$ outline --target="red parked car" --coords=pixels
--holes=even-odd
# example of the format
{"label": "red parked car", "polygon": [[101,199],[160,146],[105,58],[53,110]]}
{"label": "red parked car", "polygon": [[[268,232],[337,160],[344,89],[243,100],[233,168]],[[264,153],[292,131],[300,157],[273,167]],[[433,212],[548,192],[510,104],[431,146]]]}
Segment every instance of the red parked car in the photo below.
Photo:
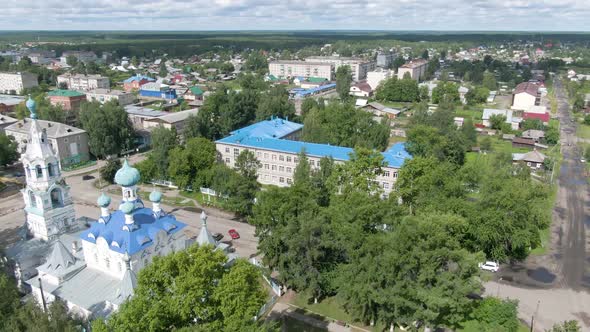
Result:
{"label": "red parked car", "polygon": [[234,239],[239,239],[240,237],[239,233],[234,229],[230,229],[228,232],[231,238]]}

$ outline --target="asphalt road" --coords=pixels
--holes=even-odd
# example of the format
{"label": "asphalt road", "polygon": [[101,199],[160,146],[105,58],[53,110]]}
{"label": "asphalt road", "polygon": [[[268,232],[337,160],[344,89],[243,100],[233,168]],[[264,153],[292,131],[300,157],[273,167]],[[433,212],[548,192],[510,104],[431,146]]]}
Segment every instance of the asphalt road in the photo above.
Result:
{"label": "asphalt road", "polygon": [[576,123],[571,120],[567,99],[561,80],[555,80],[555,88],[561,125],[561,140],[565,143],[562,147],[563,160],[558,180],[559,189],[565,193],[559,195],[556,210],[556,222],[560,223],[559,237],[558,242],[559,254],[555,256],[559,268],[558,272],[561,276],[560,286],[577,290],[590,287],[590,258],[586,244],[590,239],[590,233],[585,231],[590,221],[587,215],[586,210],[589,201],[588,197],[589,187],[585,174],[585,166],[580,160],[583,153],[581,147],[577,146],[576,129]]}

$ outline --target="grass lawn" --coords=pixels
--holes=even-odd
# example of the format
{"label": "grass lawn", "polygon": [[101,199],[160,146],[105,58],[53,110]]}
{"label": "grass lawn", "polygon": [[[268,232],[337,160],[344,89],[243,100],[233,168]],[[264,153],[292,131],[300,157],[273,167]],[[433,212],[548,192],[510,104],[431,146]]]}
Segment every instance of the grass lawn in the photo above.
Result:
{"label": "grass lawn", "polygon": [[391,136],[388,141],[388,148],[395,144],[395,143],[404,142],[406,141],[406,138],[404,137],[395,136]]}
{"label": "grass lawn", "polygon": [[498,137],[494,136],[486,136],[478,135],[478,143],[481,144],[481,141],[486,137],[490,137],[492,144],[492,152],[513,153],[525,153],[530,151],[530,149],[524,148],[516,148],[512,147],[512,143],[508,140],[504,140]]}
{"label": "grass lawn", "polygon": [[466,118],[471,118],[474,123],[481,122],[483,113],[483,111],[478,110],[474,110],[457,109],[455,112],[456,116]]}
{"label": "grass lawn", "polygon": [[336,297],[329,297],[324,299],[320,302],[316,304],[313,304],[313,298],[312,303],[308,303],[309,296],[305,293],[299,293],[292,299],[291,303],[299,307],[312,311],[328,318],[337,320],[344,321],[351,323],[353,321],[351,316],[347,313],[343,309],[341,304]]}
{"label": "grass lawn", "polygon": [[582,123],[578,123],[577,127],[576,134],[578,137],[586,139],[590,139],[590,126],[586,125]]}
{"label": "grass lawn", "polygon": [[183,191],[179,194],[184,197],[191,198],[197,201],[199,205],[204,206],[210,206],[224,210],[229,211],[224,205],[223,201],[217,197],[210,197],[209,199],[204,195],[199,192],[189,192]]}
{"label": "grass lawn", "polygon": [[517,332],[530,332],[530,327],[526,324],[522,322],[520,322]]}

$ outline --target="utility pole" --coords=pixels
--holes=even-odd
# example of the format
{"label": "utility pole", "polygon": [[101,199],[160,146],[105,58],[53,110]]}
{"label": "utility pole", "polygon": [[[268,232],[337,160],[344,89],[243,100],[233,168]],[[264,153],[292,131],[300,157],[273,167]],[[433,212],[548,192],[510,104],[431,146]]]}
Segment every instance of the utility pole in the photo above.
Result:
{"label": "utility pole", "polygon": [[534,313],[531,318],[531,323],[530,332],[534,332],[534,319],[535,315],[537,315],[539,309],[540,301],[541,300],[538,300],[536,309]]}

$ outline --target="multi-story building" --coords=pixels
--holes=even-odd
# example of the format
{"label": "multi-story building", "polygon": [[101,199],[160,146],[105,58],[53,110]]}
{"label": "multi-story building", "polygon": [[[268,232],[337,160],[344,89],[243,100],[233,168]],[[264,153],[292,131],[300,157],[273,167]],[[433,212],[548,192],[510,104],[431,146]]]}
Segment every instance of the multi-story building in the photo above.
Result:
{"label": "multi-story building", "polygon": [[66,88],[72,90],[86,91],[96,89],[110,89],[110,82],[108,77],[104,77],[100,75],[92,75],[74,74],[66,73],[68,74],[59,75],[57,78],[57,83],[58,87],[64,84]]}
{"label": "multi-story building", "polygon": [[417,81],[424,77],[428,64],[427,60],[419,59],[415,59],[403,65],[398,68],[398,79],[403,79],[406,73],[410,73],[409,74],[411,78]]}
{"label": "multi-story building", "polygon": [[35,124],[30,119],[26,118],[6,127],[5,131],[7,135],[14,136],[19,145],[19,149],[23,154],[26,150],[32,124],[38,127],[45,133],[48,144],[57,156],[61,166],[68,166],[89,160],[88,134],[84,130],[56,122],[41,120],[35,120]]}
{"label": "multi-story building", "polygon": [[377,68],[376,70],[368,72],[367,75],[367,82],[371,87],[374,90],[376,90],[380,83],[394,76],[394,72],[391,70],[389,70],[381,68]]}
{"label": "multi-story building", "polygon": [[305,59],[305,61],[313,62],[318,63],[328,63],[334,65],[334,71],[337,71],[340,66],[348,66],[351,68],[352,78],[355,81],[365,80],[367,72],[374,70],[376,67],[376,62],[362,59],[358,58],[342,57],[336,56],[313,56]]}
{"label": "multi-story building", "polygon": [[141,88],[139,91],[139,95],[142,97],[152,99],[165,99],[169,100],[177,98],[176,90],[171,88],[167,85],[156,82],[148,83],[141,86]]}
{"label": "multi-story building", "polygon": [[88,101],[97,101],[102,104],[109,101],[116,100],[120,106],[124,106],[128,105],[133,104],[135,100],[135,96],[134,94],[118,90],[102,89],[95,89],[87,92],[86,94]]}
{"label": "multi-story building", "polygon": [[68,111],[75,110],[79,110],[80,106],[82,102],[87,100],[86,95],[77,91],[71,90],[66,90],[58,89],[56,90],[52,90],[47,93],[48,98],[51,104],[56,106],[59,105],[61,106],[63,110]]}
{"label": "multi-story building", "polygon": [[[252,151],[261,164],[258,170],[258,181],[263,184],[270,184],[284,187],[292,184],[295,169],[298,163],[299,153],[304,151],[312,169],[317,169],[320,164],[320,159],[324,157],[332,157],[336,163],[342,163],[349,160],[355,149],[343,147],[299,141],[303,125],[278,118],[271,118],[232,132],[229,136],[216,141],[216,149],[223,162],[230,167],[234,167],[238,156],[244,150]],[[385,163],[381,173],[376,179],[386,196],[391,192],[397,179],[398,173],[405,160],[411,157],[405,149],[405,143],[399,143],[382,153]]]}
{"label": "multi-story building", "polygon": [[28,53],[21,56],[17,57],[17,61],[19,61],[22,57],[26,56],[30,58],[31,62],[35,64],[39,64],[43,65],[51,63],[52,59],[56,57],[55,51],[51,51],[39,50],[37,51],[32,51]]}
{"label": "multi-story building", "polygon": [[541,94],[539,90],[539,84],[531,82],[524,82],[517,85],[512,95],[512,109],[528,111],[535,106],[540,105],[541,98]]}
{"label": "multi-story building", "polygon": [[85,51],[66,51],[62,53],[60,60],[60,61],[65,64],[67,63],[67,59],[70,55],[71,56],[75,57],[78,61],[86,63],[88,62],[97,61],[98,59],[97,55],[93,52]]}
{"label": "multi-story building", "polygon": [[334,66],[330,63],[302,61],[274,61],[269,63],[269,74],[279,78],[285,78],[302,77],[306,78],[313,77],[320,77],[329,80],[333,80],[334,70]]}
{"label": "multi-story building", "polygon": [[21,94],[24,89],[36,87],[38,86],[38,82],[37,75],[35,74],[24,72],[16,72],[12,73],[6,72],[0,72],[0,93],[11,94]]}
{"label": "multi-story building", "polygon": [[391,52],[387,53],[380,53],[377,55],[376,62],[377,66],[383,68],[389,68],[393,62],[396,58],[396,54]]}

